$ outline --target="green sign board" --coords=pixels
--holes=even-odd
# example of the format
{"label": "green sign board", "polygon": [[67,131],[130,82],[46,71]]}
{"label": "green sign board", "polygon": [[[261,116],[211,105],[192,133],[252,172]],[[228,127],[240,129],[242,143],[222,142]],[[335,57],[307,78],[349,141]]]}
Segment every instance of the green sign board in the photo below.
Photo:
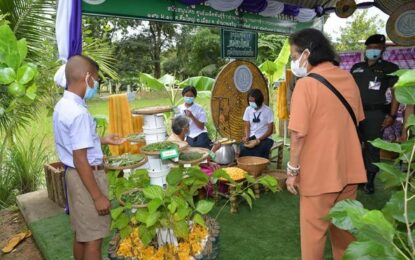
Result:
{"label": "green sign board", "polygon": [[248,31],[236,31],[232,30],[222,29],[221,34],[221,53],[223,58],[256,58],[257,54],[258,46],[258,34],[254,32]]}
{"label": "green sign board", "polygon": [[283,15],[276,17],[265,17],[255,14],[238,12],[235,10],[226,12],[222,12],[215,10],[208,6],[202,4],[198,5],[186,5],[177,0],[83,0],[82,8],[83,14],[95,15],[128,17],[149,20],[163,21],[199,25],[212,26],[226,28],[235,28],[256,31],[272,32],[283,34],[290,34],[298,30],[310,27],[322,30],[324,22],[323,18],[318,18],[306,23],[298,23],[294,18]]}

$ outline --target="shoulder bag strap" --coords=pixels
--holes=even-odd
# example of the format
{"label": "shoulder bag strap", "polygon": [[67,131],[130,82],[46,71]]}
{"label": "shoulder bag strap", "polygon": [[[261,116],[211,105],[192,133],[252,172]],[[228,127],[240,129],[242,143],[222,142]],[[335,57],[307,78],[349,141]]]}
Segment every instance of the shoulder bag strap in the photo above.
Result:
{"label": "shoulder bag strap", "polygon": [[349,113],[356,127],[357,127],[358,123],[355,115],[353,110],[347,101],[337,89],[328,81],[322,76],[318,74],[314,73],[311,73],[307,76],[317,80],[327,87],[330,90],[335,94],[347,110]]}

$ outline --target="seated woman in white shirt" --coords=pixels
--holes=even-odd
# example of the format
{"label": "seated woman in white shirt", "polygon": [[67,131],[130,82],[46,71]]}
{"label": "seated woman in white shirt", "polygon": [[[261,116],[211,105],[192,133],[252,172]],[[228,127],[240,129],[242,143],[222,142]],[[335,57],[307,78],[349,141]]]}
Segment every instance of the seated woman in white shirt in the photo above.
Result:
{"label": "seated woman in white shirt", "polygon": [[188,135],[187,134],[186,140],[189,145],[193,147],[200,147],[209,149],[212,147],[212,143],[208,136],[206,127],[207,119],[206,113],[202,106],[195,103],[194,104],[194,100],[197,96],[197,90],[192,86],[188,86],[183,89],[182,94],[184,98],[184,103],[178,107],[180,114],[187,116],[190,120]]}
{"label": "seated woman in white shirt", "polygon": [[[249,106],[246,109],[243,117],[244,123],[245,136],[243,139],[244,143],[241,146],[240,153],[240,157],[247,156],[256,156],[265,158],[269,158],[270,149],[272,148],[273,142],[271,136],[273,132],[274,124],[274,117],[272,111],[268,106],[264,104],[264,97],[262,93],[259,89],[252,89],[249,94],[248,97]],[[245,143],[249,141],[254,142],[255,147],[249,148],[245,147]]]}

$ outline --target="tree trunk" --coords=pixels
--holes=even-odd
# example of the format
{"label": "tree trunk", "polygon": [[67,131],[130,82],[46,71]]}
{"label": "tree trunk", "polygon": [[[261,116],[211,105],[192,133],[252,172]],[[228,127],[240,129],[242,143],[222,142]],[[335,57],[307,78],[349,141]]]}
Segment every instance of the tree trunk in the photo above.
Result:
{"label": "tree trunk", "polygon": [[150,22],[150,27],[151,37],[153,41],[152,51],[152,55],[154,66],[154,77],[156,78],[160,78],[161,74],[161,66],[160,61],[162,42],[162,27],[163,25],[159,22]]}

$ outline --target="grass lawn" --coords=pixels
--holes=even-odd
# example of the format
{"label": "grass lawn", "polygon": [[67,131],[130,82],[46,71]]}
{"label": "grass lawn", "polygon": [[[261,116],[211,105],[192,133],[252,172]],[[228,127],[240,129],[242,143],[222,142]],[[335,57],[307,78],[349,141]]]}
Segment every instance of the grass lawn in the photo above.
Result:
{"label": "grass lawn", "polygon": [[[260,200],[255,201],[253,211],[244,202],[240,206],[239,214],[233,215],[229,214],[229,206],[224,210],[218,218],[221,227],[220,240],[220,259],[227,260],[238,259],[300,259],[300,243],[298,209],[299,199],[285,191],[274,194],[270,193],[263,194]],[[36,242],[46,259],[72,259],[72,233],[70,229],[69,217],[62,213],[61,215],[38,221],[30,225]],[[50,152],[54,155],[54,147],[52,125],[52,119],[46,110],[41,112],[39,118],[32,123],[30,133],[43,137]],[[381,209],[388,198],[388,193],[381,191],[380,184],[377,183],[378,192],[374,195],[370,196],[360,193],[358,199],[369,209]],[[169,105],[168,99],[159,97],[153,98],[147,97],[130,102],[130,109],[148,106]],[[96,99],[88,103],[89,109],[93,115],[108,115],[108,101]],[[210,100],[206,98],[198,98],[197,102],[205,107],[210,115]],[[220,201],[212,213],[214,217],[225,201]],[[331,259],[330,246],[327,242],[326,253],[326,259]],[[107,239],[103,251],[104,256],[107,251]],[[285,162],[289,158],[286,150],[284,156]]]}
{"label": "grass lawn", "polygon": [[[218,219],[221,227],[220,236],[220,259],[227,260],[243,260],[260,259],[285,260],[300,259],[300,243],[298,209],[299,198],[285,191],[274,194],[270,193],[262,194],[261,198],[255,202],[252,211],[244,202],[240,206],[239,214],[231,215],[228,207],[224,209]],[[36,242],[46,259],[71,259],[72,234],[70,230],[69,219],[67,215],[62,214],[57,216],[38,221],[30,225]],[[359,192],[358,199],[369,209],[381,209],[388,198],[388,193],[381,191],[380,184],[376,183],[378,192],[371,196]],[[325,259],[332,259],[330,246],[327,242]],[[212,213],[214,217],[224,201],[222,199]],[[107,238],[102,254],[107,255]]]}

